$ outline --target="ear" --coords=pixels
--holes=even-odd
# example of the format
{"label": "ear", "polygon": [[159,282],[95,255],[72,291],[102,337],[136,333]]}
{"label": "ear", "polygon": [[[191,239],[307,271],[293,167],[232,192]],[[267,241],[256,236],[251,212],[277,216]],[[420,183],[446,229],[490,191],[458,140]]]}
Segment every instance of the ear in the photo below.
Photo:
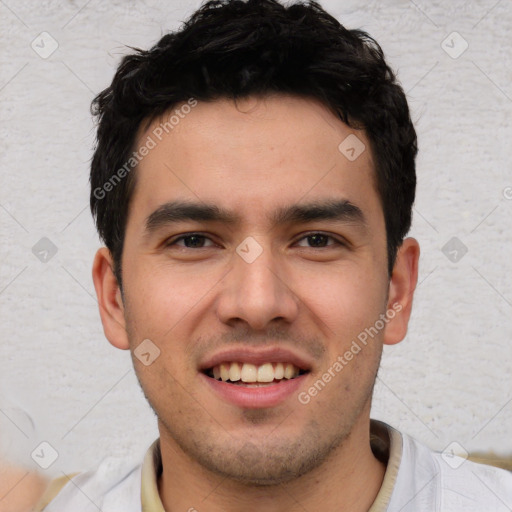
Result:
{"label": "ear", "polygon": [[124,308],[120,287],[113,271],[113,261],[110,251],[105,247],[98,249],[93,264],[92,274],[98,302],[100,315],[105,335],[111,344],[117,348],[125,350],[129,348],[129,342],[125,327]]}
{"label": "ear", "polygon": [[389,286],[388,294],[387,311],[396,313],[393,317],[388,313],[389,320],[384,331],[384,344],[392,345],[400,342],[405,337],[412,308],[413,296],[416,287],[418,275],[418,265],[420,253],[420,248],[418,242],[413,238],[408,237],[404,240],[398,251]]}

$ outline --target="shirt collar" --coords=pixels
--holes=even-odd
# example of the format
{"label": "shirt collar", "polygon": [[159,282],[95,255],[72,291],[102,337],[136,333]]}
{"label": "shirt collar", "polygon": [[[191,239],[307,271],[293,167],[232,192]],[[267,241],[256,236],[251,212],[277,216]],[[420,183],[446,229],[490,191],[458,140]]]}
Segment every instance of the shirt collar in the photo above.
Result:
{"label": "shirt collar", "polygon": [[401,463],[403,450],[403,441],[402,436],[399,431],[382,422],[375,420],[370,420],[370,443],[375,456],[380,460],[386,464],[386,470],[381,487],[372,505],[368,512],[387,512],[392,493],[396,483],[399,469]]}
{"label": "shirt collar", "polygon": [[162,464],[160,446],[160,440],[156,439],[152,444],[147,451],[142,466],[141,489],[141,498],[142,512],[166,512],[161,501],[158,488],[158,481],[162,471]]}

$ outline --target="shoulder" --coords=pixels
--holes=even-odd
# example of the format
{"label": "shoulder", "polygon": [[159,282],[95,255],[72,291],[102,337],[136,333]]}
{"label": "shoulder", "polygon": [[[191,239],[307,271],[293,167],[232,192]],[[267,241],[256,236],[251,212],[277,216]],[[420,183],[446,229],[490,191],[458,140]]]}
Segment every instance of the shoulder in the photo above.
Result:
{"label": "shoulder", "polygon": [[467,512],[486,510],[505,511],[510,511],[512,507],[512,472],[499,468],[473,462],[457,456],[442,454],[433,452],[432,456],[436,459],[440,468],[440,483],[442,491],[442,510],[463,510]]}
{"label": "shoulder", "polygon": [[34,512],[69,512],[69,510],[79,510],[83,512],[96,512],[100,509],[104,512],[116,512],[120,510],[124,512],[140,512],[140,472],[142,466],[128,467],[123,463],[114,463],[110,460],[106,460],[94,471],[60,477],[52,481],[36,507]]}
{"label": "shoulder", "polygon": [[409,511],[425,510],[449,512],[479,512],[486,510],[498,512],[511,510],[512,504],[512,473],[506,470],[473,462],[452,454],[435,452],[406,434],[401,434],[403,445],[402,458],[396,483],[391,502],[393,506],[389,508],[389,512],[396,510]]}

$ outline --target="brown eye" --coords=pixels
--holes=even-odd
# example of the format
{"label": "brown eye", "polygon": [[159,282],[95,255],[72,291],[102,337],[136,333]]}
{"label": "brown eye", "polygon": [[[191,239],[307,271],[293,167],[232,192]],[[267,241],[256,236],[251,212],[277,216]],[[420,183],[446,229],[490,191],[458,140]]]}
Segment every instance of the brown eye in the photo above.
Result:
{"label": "brown eye", "polygon": [[[299,241],[298,245],[302,247],[321,248],[336,245],[343,245],[331,236],[327,235],[323,233],[311,233],[304,237]],[[307,246],[302,242],[306,241]],[[333,241],[330,244],[329,241]]]}
{"label": "brown eye", "polygon": [[[202,248],[212,246],[213,242],[205,236],[200,234],[192,233],[190,234],[183,235],[172,240],[166,244],[167,247],[172,246],[176,246],[188,248]],[[205,246],[206,242],[210,242],[210,245],[206,245]]]}

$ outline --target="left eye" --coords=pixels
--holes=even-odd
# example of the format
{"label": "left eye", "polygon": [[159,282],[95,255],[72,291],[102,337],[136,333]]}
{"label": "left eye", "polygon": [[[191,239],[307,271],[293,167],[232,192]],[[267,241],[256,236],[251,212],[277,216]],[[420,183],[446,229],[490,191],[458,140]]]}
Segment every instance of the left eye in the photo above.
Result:
{"label": "left eye", "polygon": [[[304,247],[308,247],[301,242],[306,241],[310,244],[309,247],[323,247],[334,245],[340,245],[342,244],[331,236],[321,233],[311,233],[301,239],[297,245]],[[334,243],[328,243],[330,239]]]}
{"label": "left eye", "polygon": [[[197,234],[190,234],[188,235],[181,236],[172,241],[167,245],[177,245],[188,248],[200,248],[205,247],[205,242],[210,242],[210,246],[214,244],[210,239],[203,235]],[[177,243],[182,242],[184,243]]]}

